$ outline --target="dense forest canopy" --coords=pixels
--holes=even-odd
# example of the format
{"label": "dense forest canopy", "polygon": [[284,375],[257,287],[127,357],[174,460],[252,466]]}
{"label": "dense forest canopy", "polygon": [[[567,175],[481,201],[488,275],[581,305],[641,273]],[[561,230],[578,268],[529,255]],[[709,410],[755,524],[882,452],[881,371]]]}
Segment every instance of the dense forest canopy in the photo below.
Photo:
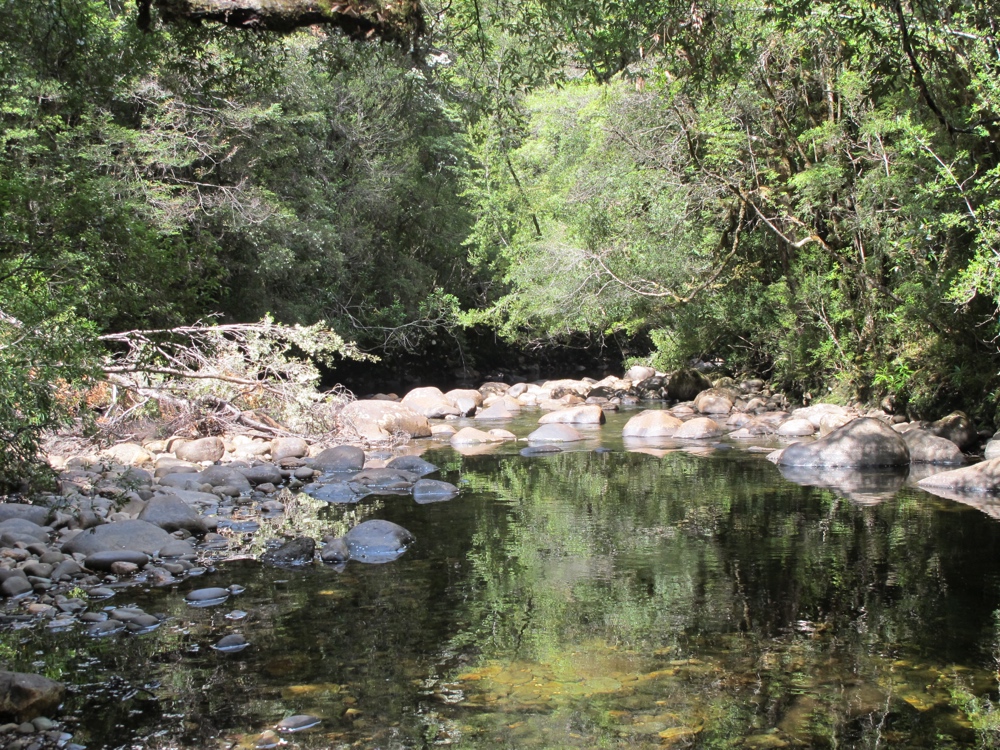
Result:
{"label": "dense forest canopy", "polygon": [[657,367],[717,359],[728,372],[766,375],[793,391],[891,399],[916,415],[959,404],[993,420],[998,387],[1000,49],[993,2],[734,0],[458,0],[399,5],[403,33],[374,33],[337,22],[281,33],[182,21],[184,3],[1,0],[0,23],[0,416],[5,442],[31,450],[39,430],[76,403],[69,385],[99,376],[104,334],[208,320],[254,321],[269,313],[281,323],[323,324],[375,355],[404,350],[442,358],[442,369],[475,362],[463,345],[463,328],[488,325],[520,345],[648,336]]}

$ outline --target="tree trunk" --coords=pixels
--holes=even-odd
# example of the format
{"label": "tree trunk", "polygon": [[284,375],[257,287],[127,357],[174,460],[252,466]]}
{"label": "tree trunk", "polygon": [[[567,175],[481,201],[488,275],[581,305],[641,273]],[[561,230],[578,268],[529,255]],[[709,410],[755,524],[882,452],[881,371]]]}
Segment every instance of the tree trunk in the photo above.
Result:
{"label": "tree trunk", "polygon": [[218,22],[232,27],[261,30],[286,31],[316,24],[327,24],[339,28],[353,38],[362,39],[376,38],[403,44],[412,43],[424,30],[424,18],[418,0],[138,0],[140,25],[147,21],[150,1],[156,7],[161,18],[166,21],[184,20],[198,22],[205,20]]}

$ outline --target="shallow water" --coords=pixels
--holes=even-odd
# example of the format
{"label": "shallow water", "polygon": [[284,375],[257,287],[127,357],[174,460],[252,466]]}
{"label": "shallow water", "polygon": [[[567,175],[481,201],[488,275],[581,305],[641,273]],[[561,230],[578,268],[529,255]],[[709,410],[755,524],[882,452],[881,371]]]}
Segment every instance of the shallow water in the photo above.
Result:
{"label": "shallow water", "polygon": [[[583,444],[555,455],[523,459],[519,442],[467,457],[436,443],[422,455],[442,467],[441,478],[460,484],[462,494],[449,502],[421,505],[401,496],[369,497],[356,506],[324,506],[307,518],[309,529],[344,529],[365,518],[386,518],[410,529],[418,541],[402,558],[389,564],[286,570],[238,560],[170,589],[125,589],[90,608],[133,604],[171,617],[147,635],[88,638],[81,631],[46,633],[34,629],[0,634],[0,655],[13,668],[44,672],[78,686],[67,702],[76,741],[91,748],[253,747],[261,733],[291,715],[308,714],[323,719],[314,729],[284,736],[290,746],[387,748],[466,747],[941,748],[992,747],[1000,634],[1000,524],[985,511],[907,487],[903,476],[833,475],[787,477],[744,444],[624,446],[619,436],[627,415],[614,415]],[[196,588],[236,584],[247,589],[214,608],[185,605],[184,594]],[[210,648],[232,632],[244,635],[251,646],[233,654]],[[522,436],[534,427],[537,413],[519,419],[511,429]],[[234,609],[248,613],[243,619],[226,619]]]}

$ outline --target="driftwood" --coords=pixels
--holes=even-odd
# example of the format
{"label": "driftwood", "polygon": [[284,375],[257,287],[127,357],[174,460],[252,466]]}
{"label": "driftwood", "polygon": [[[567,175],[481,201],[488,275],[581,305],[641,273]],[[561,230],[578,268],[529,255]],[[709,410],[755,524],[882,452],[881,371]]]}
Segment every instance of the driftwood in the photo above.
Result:
{"label": "driftwood", "polygon": [[352,38],[365,40],[376,39],[407,45],[413,43],[425,30],[424,16],[418,0],[137,0],[139,11],[138,23],[141,28],[148,28],[151,21],[150,5],[156,8],[159,17],[168,22],[183,20],[196,22],[211,21],[237,28],[285,32],[304,27],[320,24],[332,26],[340,29]]}

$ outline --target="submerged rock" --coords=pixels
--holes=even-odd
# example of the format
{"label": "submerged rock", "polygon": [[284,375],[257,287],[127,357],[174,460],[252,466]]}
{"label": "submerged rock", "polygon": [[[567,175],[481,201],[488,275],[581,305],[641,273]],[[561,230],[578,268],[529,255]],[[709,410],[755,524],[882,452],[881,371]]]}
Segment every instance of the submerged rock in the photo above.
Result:
{"label": "submerged rock", "polygon": [[939,489],[963,493],[995,493],[1000,491],[1000,457],[966,467],[939,473],[921,480],[918,484],[919,487],[932,491]]}
{"label": "submerged rock", "polygon": [[312,562],[315,554],[315,540],[309,537],[302,536],[288,541],[276,549],[264,553],[261,557],[261,561],[266,564],[279,566],[290,565],[303,565]]}
{"label": "submerged rock", "polygon": [[386,468],[408,472],[422,477],[439,471],[439,467],[417,456],[410,456],[399,456],[392,459],[386,464]]}
{"label": "submerged rock", "polygon": [[21,721],[29,721],[36,717],[54,712],[61,702],[65,693],[65,686],[61,683],[43,676],[35,674],[6,671],[0,671],[0,714]]}
{"label": "submerged rock", "polygon": [[366,460],[364,451],[356,446],[342,445],[325,449],[307,462],[313,468],[325,472],[356,472],[362,469]]}
{"label": "submerged rock", "polygon": [[448,482],[437,480],[421,479],[412,486],[412,492],[414,500],[419,504],[425,504],[450,500],[457,496],[460,493],[458,487]]}
{"label": "submerged rock", "polygon": [[211,648],[222,653],[234,653],[242,651],[250,645],[241,634],[232,634],[223,637],[215,644],[211,646]]}
{"label": "submerged rock", "polygon": [[401,526],[385,520],[377,519],[363,522],[349,531],[344,537],[344,541],[350,553],[351,559],[369,563],[383,563],[395,560],[405,552],[415,539],[411,532]]}

